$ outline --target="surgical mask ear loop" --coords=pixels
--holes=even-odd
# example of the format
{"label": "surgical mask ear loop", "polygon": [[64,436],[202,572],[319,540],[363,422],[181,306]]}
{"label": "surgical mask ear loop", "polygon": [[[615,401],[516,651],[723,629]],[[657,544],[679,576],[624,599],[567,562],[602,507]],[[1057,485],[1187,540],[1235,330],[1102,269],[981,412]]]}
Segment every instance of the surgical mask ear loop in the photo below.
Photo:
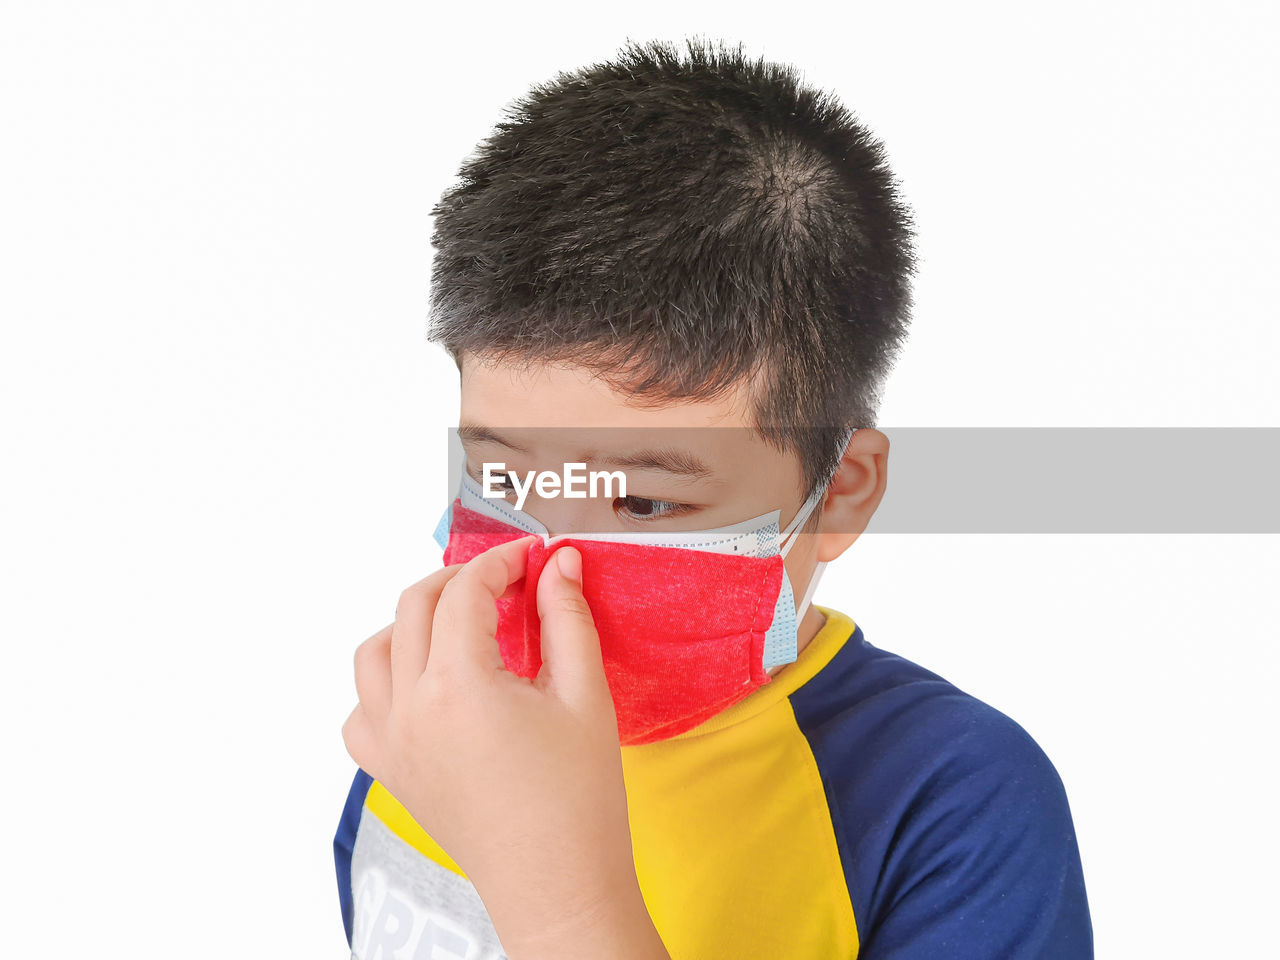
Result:
{"label": "surgical mask ear loop", "polygon": [[[780,548],[780,555],[785,558],[796,538],[792,535],[800,525],[806,521],[811,513],[824,498],[831,481],[835,474],[834,470],[831,476],[804,504],[782,534],[781,538],[788,541]],[[816,565],[797,610],[796,617],[797,628],[807,611],[818,584],[830,561],[819,561]],[[838,451],[843,453],[855,430],[847,430],[838,442]]]}
{"label": "surgical mask ear loop", "polygon": [[[791,535],[808,517],[819,503],[825,498],[826,491],[839,468],[839,461],[826,482],[804,504],[779,538],[787,541],[780,550],[780,555],[785,558],[795,540]],[[818,561],[797,611],[797,623],[802,619],[810,603],[818,582],[830,561]],[[841,457],[857,429],[851,428],[844,431],[837,441],[837,455]]]}
{"label": "surgical mask ear loop", "polygon": [[[783,532],[782,538],[789,538],[780,550],[780,554],[784,559],[797,538],[793,535],[808,518],[825,497],[827,484],[823,484],[814,494],[809,497]],[[827,565],[827,562],[818,562],[806,588],[805,594],[796,612],[796,628],[806,612],[818,582]]]}
{"label": "surgical mask ear loop", "polygon": [[785,559],[789,551],[796,541],[795,532],[807,521],[814,510],[824,499],[827,485],[825,483],[807,499],[787,526],[780,535],[781,548],[780,555]]}
{"label": "surgical mask ear loop", "polygon": [[837,441],[837,462],[835,467],[820,486],[810,496],[780,535],[780,554],[784,559],[795,541],[793,534],[802,524],[806,522],[813,511],[825,498],[827,490],[839,469],[840,461],[856,429],[845,429]]}

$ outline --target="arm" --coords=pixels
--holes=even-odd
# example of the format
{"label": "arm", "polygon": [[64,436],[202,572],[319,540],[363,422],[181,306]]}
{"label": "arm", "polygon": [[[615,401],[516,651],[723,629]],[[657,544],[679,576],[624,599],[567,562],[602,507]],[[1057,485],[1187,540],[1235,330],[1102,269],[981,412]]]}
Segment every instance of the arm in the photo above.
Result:
{"label": "arm", "polygon": [[581,587],[581,558],[571,547],[560,548],[538,577],[536,603],[541,626],[543,669],[532,681],[506,671],[495,637],[498,620],[496,601],[525,576],[529,538],[498,545],[460,566],[447,567],[403,592],[394,623],[361,645],[356,658],[357,705],[342,729],[352,759],[376,778],[461,867],[483,901],[506,953],[514,960],[596,960],[670,960],[644,905],[635,872],[615,711],[604,673],[599,642]]}
{"label": "arm", "polygon": [[672,960],[652,922],[638,885],[624,883],[618,891],[606,898],[602,898],[595,910],[581,915],[570,923],[541,929],[533,936],[518,942],[502,940],[510,960],[654,960]]}

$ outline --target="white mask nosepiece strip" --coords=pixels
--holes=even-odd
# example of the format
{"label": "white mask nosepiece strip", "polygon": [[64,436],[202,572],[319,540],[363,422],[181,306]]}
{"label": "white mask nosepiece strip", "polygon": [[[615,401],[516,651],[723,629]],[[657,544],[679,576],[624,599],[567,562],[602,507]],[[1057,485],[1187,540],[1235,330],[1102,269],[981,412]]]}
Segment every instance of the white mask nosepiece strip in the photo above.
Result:
{"label": "white mask nosepiece strip", "polygon": [[[636,531],[550,535],[545,526],[535,518],[504,499],[484,497],[479,484],[470,474],[463,472],[458,498],[462,507],[541,537],[547,545],[569,539],[592,541],[633,543],[643,545],[701,550],[708,552],[765,558],[780,552],[779,510],[724,527],[694,531]],[[433,537],[443,549],[447,544],[452,517],[452,507],[442,517]]]}

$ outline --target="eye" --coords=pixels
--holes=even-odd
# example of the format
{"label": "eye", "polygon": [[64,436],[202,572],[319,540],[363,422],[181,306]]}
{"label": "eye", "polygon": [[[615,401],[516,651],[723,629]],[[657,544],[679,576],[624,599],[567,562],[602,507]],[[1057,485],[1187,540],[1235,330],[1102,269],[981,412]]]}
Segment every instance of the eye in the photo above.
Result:
{"label": "eye", "polygon": [[693,509],[690,505],[676,502],[657,500],[635,496],[614,498],[613,505],[615,512],[630,519],[645,522],[686,513]]}
{"label": "eye", "polygon": [[[494,481],[496,487],[508,494],[513,494],[515,491],[509,473],[504,473],[500,474],[495,474]],[[468,465],[467,472],[471,479],[483,489],[483,478],[479,471],[475,470]]]}

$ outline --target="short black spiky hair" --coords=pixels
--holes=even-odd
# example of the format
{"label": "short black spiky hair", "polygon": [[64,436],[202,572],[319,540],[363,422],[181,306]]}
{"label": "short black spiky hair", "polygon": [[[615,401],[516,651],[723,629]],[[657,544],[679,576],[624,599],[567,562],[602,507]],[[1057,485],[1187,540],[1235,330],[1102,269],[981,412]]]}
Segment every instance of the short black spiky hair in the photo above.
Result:
{"label": "short black spiky hair", "polygon": [[798,453],[811,489],[826,479],[837,463],[837,439],[852,428],[872,425],[883,379],[903,339],[911,310],[910,276],[916,272],[911,211],[900,199],[881,144],[831,95],[803,86],[793,68],[689,39],[686,59],[668,42],[627,42],[615,60],[559,75],[506,107],[506,117],[463,163],[458,179],[434,208],[430,336],[459,361],[464,352],[498,360],[567,361],[593,370],[643,404],[712,397],[744,379],[754,387],[754,426],[770,443]]}

